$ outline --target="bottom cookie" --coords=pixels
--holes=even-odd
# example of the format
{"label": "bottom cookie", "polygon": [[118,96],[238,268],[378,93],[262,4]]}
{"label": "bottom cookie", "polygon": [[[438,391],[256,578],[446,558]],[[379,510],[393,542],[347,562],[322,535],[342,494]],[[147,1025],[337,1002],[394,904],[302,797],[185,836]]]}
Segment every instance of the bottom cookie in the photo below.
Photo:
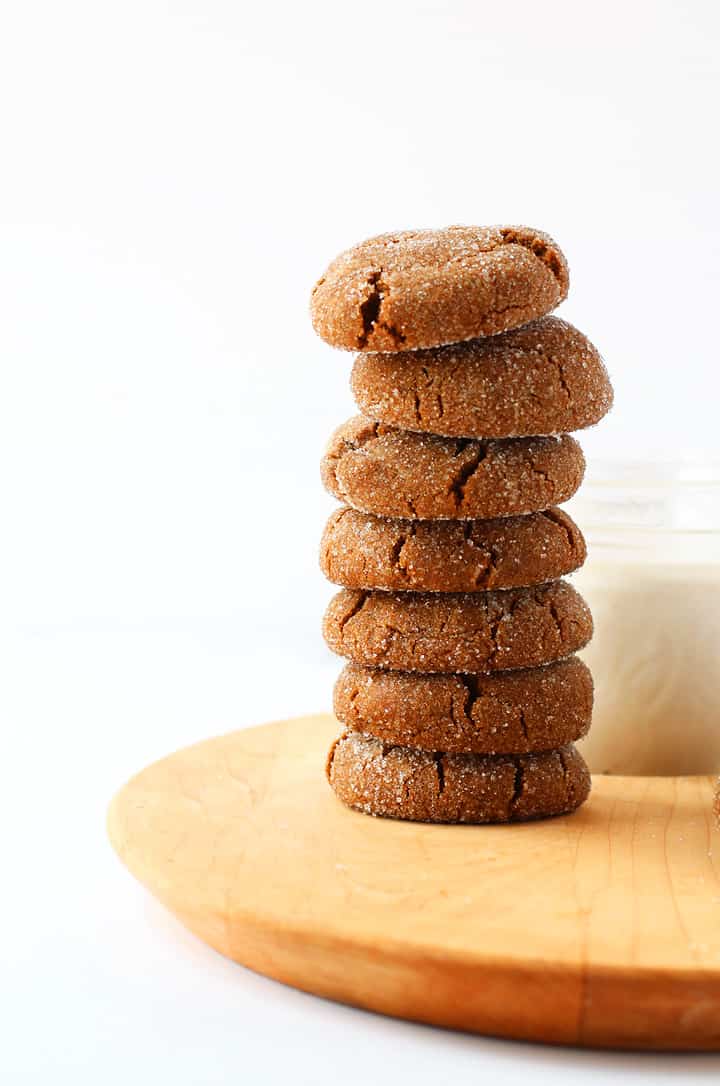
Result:
{"label": "bottom cookie", "polygon": [[449,823],[490,823],[522,821],[569,813],[581,805],[590,793],[590,775],[584,760],[572,745],[545,753],[491,756],[437,753],[392,745],[357,732],[344,732],[334,743],[328,755],[327,777],[336,795],[347,806],[370,815],[414,821]]}

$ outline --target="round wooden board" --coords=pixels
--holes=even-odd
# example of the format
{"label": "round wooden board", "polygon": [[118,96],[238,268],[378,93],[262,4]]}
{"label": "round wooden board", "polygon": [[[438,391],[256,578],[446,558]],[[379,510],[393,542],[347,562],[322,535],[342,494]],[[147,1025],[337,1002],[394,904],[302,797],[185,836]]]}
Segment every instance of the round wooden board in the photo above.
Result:
{"label": "round wooden board", "polygon": [[125,864],[185,925],[219,952],[259,972],[309,992],[390,1015],[499,1036],[590,1046],[720,1050],[720,838],[712,813],[711,779],[595,777],[592,798],[576,815],[511,826],[438,826],[373,819],[343,808],[324,780],[325,753],[338,725],[331,716],[314,716],[263,726],[212,739],[169,756],[132,779],[113,800],[109,815],[110,838]]}

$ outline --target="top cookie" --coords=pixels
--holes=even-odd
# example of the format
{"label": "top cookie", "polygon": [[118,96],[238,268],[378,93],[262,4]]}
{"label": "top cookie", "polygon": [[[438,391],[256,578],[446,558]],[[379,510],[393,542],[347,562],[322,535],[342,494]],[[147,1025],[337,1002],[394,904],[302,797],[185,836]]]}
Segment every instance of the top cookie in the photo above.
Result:
{"label": "top cookie", "polygon": [[344,252],[334,260],[312,291],[311,314],[314,330],[330,345],[352,351],[402,351],[434,347],[506,331],[550,312],[567,296],[569,281],[567,261],[552,238],[527,226],[489,227],[453,226],[438,230],[406,231],[374,237]]}

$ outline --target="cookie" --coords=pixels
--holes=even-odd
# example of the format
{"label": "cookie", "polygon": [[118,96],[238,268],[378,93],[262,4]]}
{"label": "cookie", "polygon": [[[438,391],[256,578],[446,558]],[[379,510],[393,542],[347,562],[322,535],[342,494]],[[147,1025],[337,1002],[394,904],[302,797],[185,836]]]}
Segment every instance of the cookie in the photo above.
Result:
{"label": "cookie", "polygon": [[564,502],[574,494],[582,480],[586,464],[579,444],[570,436],[479,440],[440,437],[392,427],[357,416],[337,429],[330,440],[320,468],[324,485],[335,497],[356,509],[382,516],[418,519],[487,519],[536,512]]}
{"label": "cookie", "polygon": [[349,350],[372,351],[402,351],[432,347],[502,332],[550,312],[567,296],[569,281],[567,262],[553,239],[529,227],[487,227],[453,226],[439,230],[404,231],[374,237],[338,255],[311,292],[311,318],[316,332],[333,347]]}
{"label": "cookie", "polygon": [[551,752],[516,755],[485,756],[473,754],[433,753],[384,743],[380,740],[353,731],[340,736],[330,749],[326,769],[328,780],[338,798],[347,806],[371,815],[416,821],[454,823],[515,822],[568,813],[581,805],[589,794],[591,785],[588,769],[580,754],[571,745]]}
{"label": "cookie", "polygon": [[582,597],[564,580],[539,586],[471,594],[394,593],[342,589],[328,604],[323,623],[323,635],[331,650],[362,665],[406,671],[479,673],[512,668],[534,667],[571,655],[585,646],[592,636],[592,617]]}
{"label": "cookie", "polygon": [[594,346],[575,327],[555,317],[546,317],[498,336],[428,350],[358,355],[352,371],[351,383],[354,397],[364,416],[408,429],[456,437],[506,437],[556,434],[582,429],[597,423],[612,406],[613,392],[603,361]]}
{"label": "cookie", "polygon": [[553,580],[579,568],[584,563],[586,548],[582,534],[571,518],[557,507],[524,516],[490,520],[432,521],[384,518],[357,511],[345,506],[331,514],[324,531],[320,551],[320,565],[328,580],[348,588],[425,591],[430,592],[471,592],[531,585]]}
{"label": "cookie", "polygon": [[593,702],[593,684],[589,669],[576,655],[545,666],[479,675],[450,675],[380,670],[349,663],[342,671],[334,687],[334,713],[347,730],[362,732],[388,743],[420,749],[456,753],[511,754],[558,749],[583,737],[590,727]]}

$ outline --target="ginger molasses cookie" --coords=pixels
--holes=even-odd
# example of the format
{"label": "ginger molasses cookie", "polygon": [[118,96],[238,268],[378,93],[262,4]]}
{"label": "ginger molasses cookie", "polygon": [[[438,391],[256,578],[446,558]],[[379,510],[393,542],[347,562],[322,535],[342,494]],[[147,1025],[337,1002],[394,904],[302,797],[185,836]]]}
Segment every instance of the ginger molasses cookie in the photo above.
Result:
{"label": "ginger molasses cookie", "polygon": [[570,436],[480,440],[441,437],[392,427],[357,416],[338,428],[331,438],[321,465],[322,482],[334,496],[356,509],[383,516],[419,519],[488,519],[539,511],[570,499],[582,481],[585,463],[580,445]]}
{"label": "ginger molasses cookie", "polygon": [[404,351],[441,345],[502,332],[550,312],[567,296],[569,281],[567,263],[557,244],[545,234],[526,226],[491,227],[453,226],[443,229],[388,233],[368,240],[342,253],[332,262],[311,293],[311,317],[316,332],[332,346],[349,350],[372,351]]}
{"label": "ginger molasses cookie", "polygon": [[376,669],[349,663],[342,671],[334,687],[334,713],[345,728],[371,735],[385,742],[419,749],[457,753],[512,754],[556,749],[582,738],[590,728],[593,700],[593,684],[589,669],[577,656],[535,668],[504,671],[481,675],[427,674]]}
{"label": "ginger molasses cookie", "polygon": [[571,655],[585,646],[592,635],[592,617],[582,597],[566,581],[555,581],[545,585],[480,593],[454,594],[341,590],[328,604],[323,623],[323,635],[331,650],[362,665],[407,671],[480,673],[505,669],[534,667]]}
{"label": "ginger molasses cookie", "polygon": [[555,434],[582,429],[598,422],[612,406],[613,392],[603,361],[594,346],[575,327],[555,317],[546,317],[503,334],[439,348],[398,353],[361,354],[356,357],[351,380],[354,397],[364,416],[408,429],[458,437],[506,437]]}
{"label": "ginger molasses cookie", "polygon": [[584,539],[579,529],[568,515],[554,507],[538,513],[492,520],[426,521],[377,517],[345,506],[332,514],[327,522],[320,546],[320,566],[330,581],[348,588],[403,590],[435,592],[468,592],[533,585],[556,579],[577,569],[583,564],[586,554]]}
{"label": "ginger molasses cookie", "polygon": [[579,807],[589,795],[591,783],[586,763],[572,745],[552,752],[491,756],[427,752],[393,745],[356,732],[340,735],[330,750],[326,770],[329,782],[339,799],[348,806],[371,815],[426,822],[475,823],[520,821],[567,813]]}

